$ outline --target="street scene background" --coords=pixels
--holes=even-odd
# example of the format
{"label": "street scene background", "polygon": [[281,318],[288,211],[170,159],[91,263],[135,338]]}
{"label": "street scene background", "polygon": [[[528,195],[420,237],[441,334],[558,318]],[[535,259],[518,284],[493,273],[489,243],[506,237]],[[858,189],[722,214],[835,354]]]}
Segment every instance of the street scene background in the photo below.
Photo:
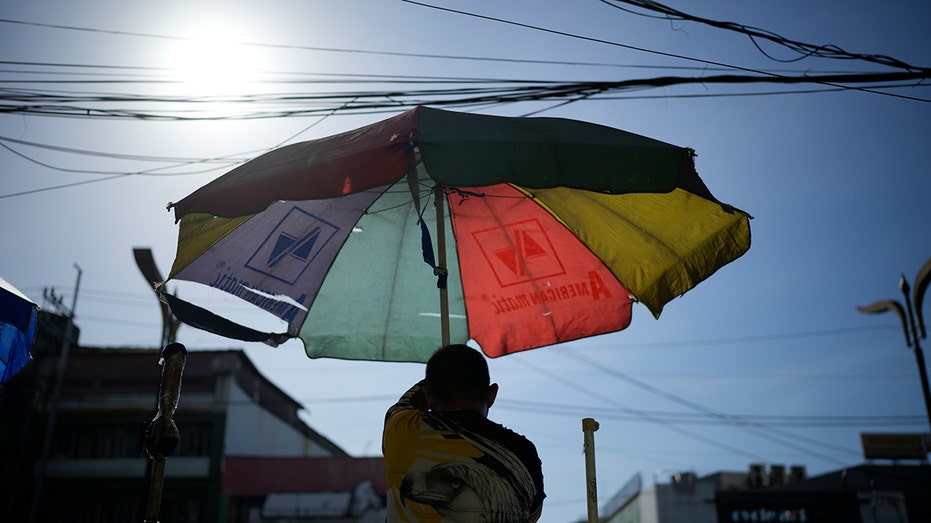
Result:
{"label": "street scene background", "polygon": [[[667,306],[658,320],[636,303],[631,326],[624,331],[490,360],[491,374],[502,388],[490,417],[534,440],[542,457],[547,495],[542,522],[566,522],[585,516],[585,490],[581,419],[594,417],[599,497],[603,503],[634,474],[665,483],[675,472],[745,471],[750,463],[805,465],[809,475],[863,463],[859,433],[928,431],[917,368],[895,314],[864,316],[854,307],[885,299],[902,300],[898,278],[910,281],[931,254],[931,181],[927,152],[931,129],[929,80],[773,83],[773,77],[892,73],[906,70],[868,57],[886,56],[919,68],[931,67],[931,5],[925,2],[669,2],[687,13],[822,47],[816,54],[722,27],[669,17],[621,2],[368,1],[166,2],[147,4],[110,1],[66,2],[0,2],[0,220],[4,225],[0,275],[49,310],[49,289],[70,306],[79,267],[82,275],[74,310],[82,347],[157,347],[161,336],[158,303],[133,261],[133,247],[150,247],[163,274],[167,274],[174,256],[178,228],[165,206],[254,156],[284,144],[327,136],[389,117],[413,105],[466,100],[479,88],[487,98],[448,108],[489,114],[564,117],[600,123],[696,150],[696,169],[718,199],[753,215],[751,251]],[[421,364],[308,360],[298,339],[276,348],[227,340],[182,325],[177,339],[191,349],[243,348],[262,373],[303,405],[306,422],[355,456],[378,456],[384,410],[424,372]],[[217,312],[261,328],[281,330],[281,323],[237,299],[172,282],[169,288]],[[543,96],[519,101],[511,93],[528,84],[635,81],[629,86],[564,98]],[[758,76],[753,83],[720,83],[718,75]],[[656,78],[691,78],[674,86]]]}

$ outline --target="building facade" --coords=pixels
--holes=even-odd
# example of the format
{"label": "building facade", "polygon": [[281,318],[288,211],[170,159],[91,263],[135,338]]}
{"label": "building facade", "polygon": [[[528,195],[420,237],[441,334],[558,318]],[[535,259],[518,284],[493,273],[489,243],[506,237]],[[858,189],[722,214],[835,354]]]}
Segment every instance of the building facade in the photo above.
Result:
{"label": "building facade", "polygon": [[[311,521],[358,521],[384,510],[384,467],[381,458],[354,458],[303,422],[297,414],[302,406],[263,376],[241,350],[187,351],[182,377],[180,404],[173,417],[181,438],[165,462],[165,473],[159,512],[161,521],[182,522]],[[0,479],[0,521],[65,521],[74,522],[143,521],[150,494],[151,462],[142,450],[144,431],[155,415],[161,379],[160,350],[78,347],[76,330],[68,354],[57,402],[52,402],[62,353],[62,318],[45,314],[33,350],[34,359],[0,391],[0,461],[4,464]],[[275,502],[285,494],[314,498],[301,513],[276,511]],[[354,490],[365,511],[348,503],[341,513],[331,503],[324,507],[320,500],[351,498]],[[273,463],[278,478],[289,478],[289,483],[261,481]],[[44,436],[49,426],[55,427],[45,453]]]}
{"label": "building facade", "polygon": [[748,472],[720,472],[702,477],[689,473],[677,474],[667,484],[656,483],[644,489],[638,474],[603,507],[601,513],[604,523],[905,523],[931,522],[931,468],[926,462],[912,465],[892,464],[885,465],[865,464],[832,472],[809,478],[802,467],[773,466],[767,471],[763,465],[750,465]]}

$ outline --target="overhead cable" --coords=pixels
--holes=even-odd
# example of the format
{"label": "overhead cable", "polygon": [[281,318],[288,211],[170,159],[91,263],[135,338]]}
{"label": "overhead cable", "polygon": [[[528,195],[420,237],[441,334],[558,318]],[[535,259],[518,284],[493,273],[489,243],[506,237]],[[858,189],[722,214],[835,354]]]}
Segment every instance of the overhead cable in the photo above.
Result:
{"label": "overhead cable", "polygon": [[[775,61],[784,62],[793,62],[809,57],[815,57],[845,60],[859,60],[914,72],[923,71],[929,72],[929,68],[913,66],[901,60],[885,55],[854,53],[848,52],[833,44],[817,45],[789,39],[770,31],[733,22],[721,21],[700,17],[686,13],[652,0],[598,0],[603,3],[614,7],[618,7],[615,2],[631,5],[662,14],[667,18],[673,20],[691,21],[718,28],[740,33],[748,36],[753,44],[764,56]],[[765,52],[758,43],[756,39],[764,39],[777,44],[793,51],[800,56],[789,60],[778,59]],[[628,10],[624,10],[636,14],[641,14]]]}

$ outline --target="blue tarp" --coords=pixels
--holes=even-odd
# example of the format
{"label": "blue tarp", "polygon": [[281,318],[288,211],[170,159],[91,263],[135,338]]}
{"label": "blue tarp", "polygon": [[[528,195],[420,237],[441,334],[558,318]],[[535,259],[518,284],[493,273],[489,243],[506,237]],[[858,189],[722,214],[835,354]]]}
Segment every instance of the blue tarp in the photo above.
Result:
{"label": "blue tarp", "polygon": [[37,305],[6,281],[0,278],[0,386],[14,376],[31,358],[29,351],[35,338],[37,318]]}

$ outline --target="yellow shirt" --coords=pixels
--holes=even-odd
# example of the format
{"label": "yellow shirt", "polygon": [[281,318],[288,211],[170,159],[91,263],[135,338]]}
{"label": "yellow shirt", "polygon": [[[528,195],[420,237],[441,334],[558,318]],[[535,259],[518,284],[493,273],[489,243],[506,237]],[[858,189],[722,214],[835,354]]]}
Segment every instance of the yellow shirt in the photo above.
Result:
{"label": "yellow shirt", "polygon": [[413,387],[388,411],[383,436],[383,450],[387,473],[389,522],[433,522],[478,521],[522,523],[539,519],[544,496],[541,464],[535,448],[526,438],[472,411],[426,412],[420,383]]}

